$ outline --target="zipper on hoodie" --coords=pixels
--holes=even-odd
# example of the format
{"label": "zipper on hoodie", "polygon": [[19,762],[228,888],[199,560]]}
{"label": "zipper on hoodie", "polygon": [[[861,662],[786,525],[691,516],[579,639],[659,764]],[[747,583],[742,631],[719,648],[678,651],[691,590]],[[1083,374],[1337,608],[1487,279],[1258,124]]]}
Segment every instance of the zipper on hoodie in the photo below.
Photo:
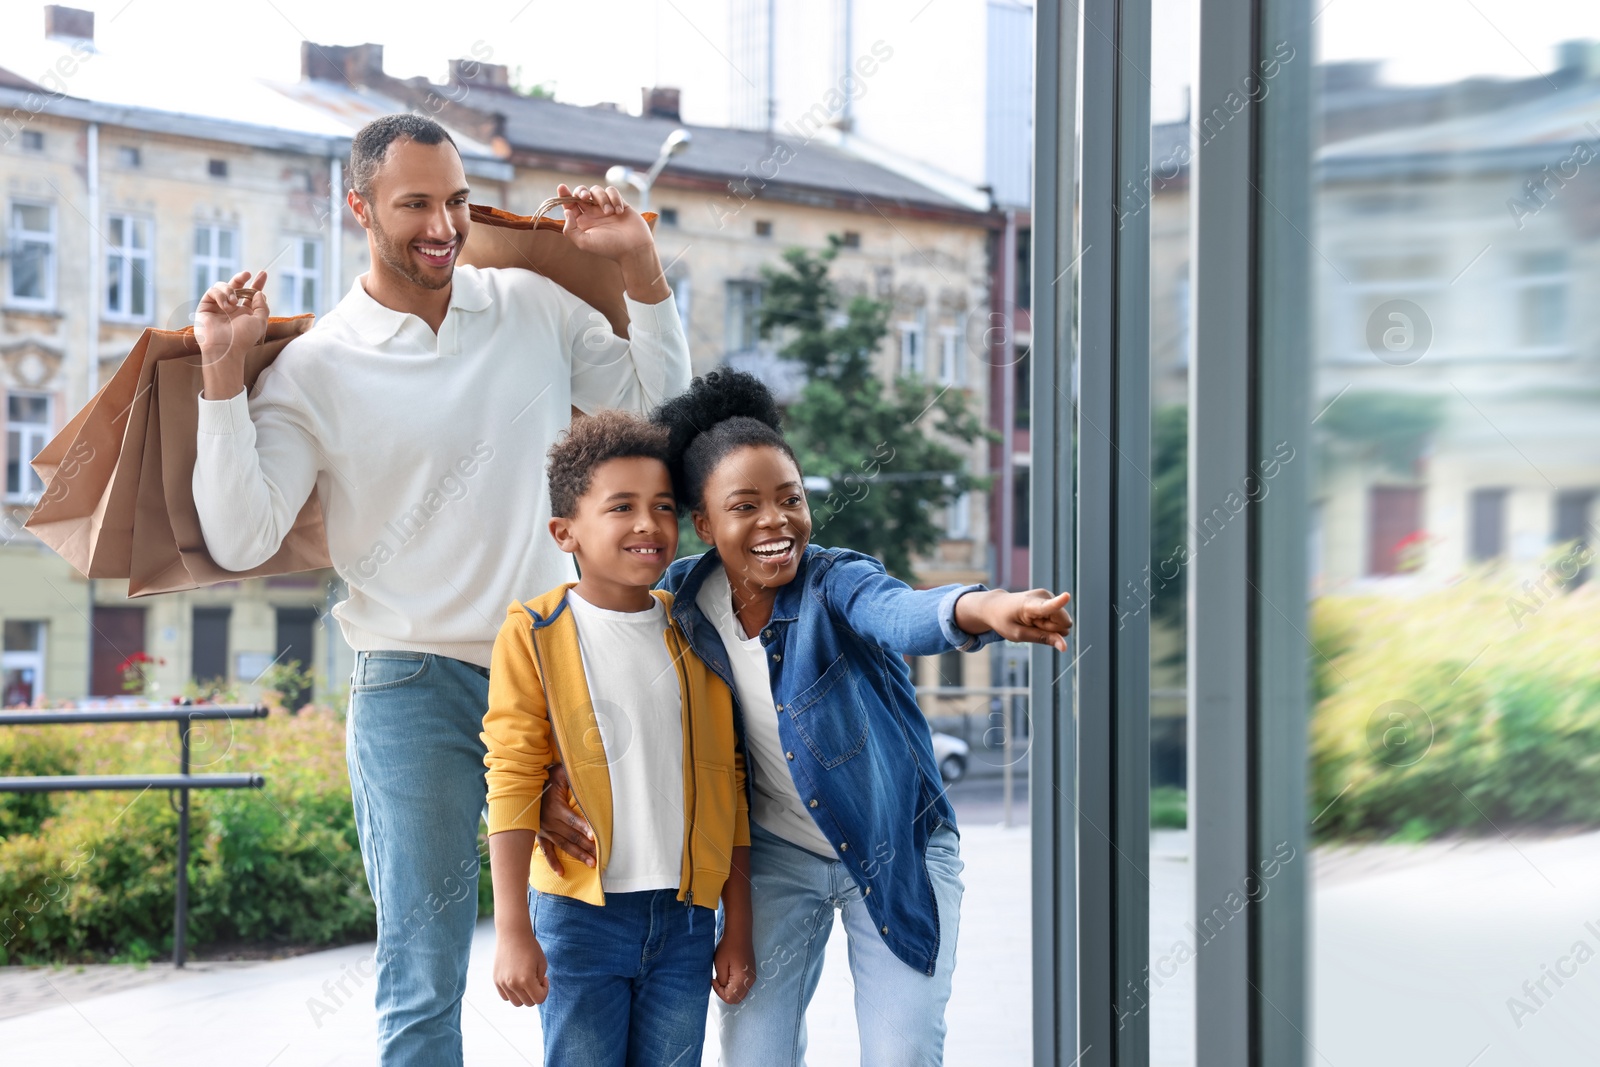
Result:
{"label": "zipper on hoodie", "polygon": [[[562,757],[561,762],[563,766],[567,766],[569,781],[572,785],[572,795],[585,822],[592,830],[593,824],[584,808],[571,767],[566,765],[564,755],[566,748],[563,733],[554,710],[554,705],[539,647],[539,640],[536,626],[530,628],[530,639],[539,671],[541,687],[545,696],[549,720],[555,737],[558,754]],[[595,836],[597,875],[603,872],[603,864],[599,852],[599,840]],[[602,906],[605,898],[603,887],[601,891]],[[576,628],[576,618],[573,621]]]}
{"label": "zipper on hoodie", "polygon": [[669,633],[668,651],[672,657],[679,681],[685,742],[688,752],[689,772],[686,776],[685,785],[690,795],[686,810],[685,857],[689,870],[686,891],[686,903],[690,908],[690,920],[692,925],[693,883],[696,868],[694,861],[694,814],[698,801],[697,765],[694,754],[692,693],[683,660],[683,650],[676,647],[678,643],[669,617]]}

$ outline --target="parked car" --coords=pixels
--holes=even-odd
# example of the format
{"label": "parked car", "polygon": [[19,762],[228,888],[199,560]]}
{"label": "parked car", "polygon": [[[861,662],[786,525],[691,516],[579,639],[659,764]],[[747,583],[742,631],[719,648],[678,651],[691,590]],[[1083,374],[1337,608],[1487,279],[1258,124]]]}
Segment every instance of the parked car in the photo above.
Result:
{"label": "parked car", "polygon": [[932,735],[932,743],[936,762],[942,778],[947,785],[959,780],[965,775],[970,748],[967,742],[950,734],[935,731]]}

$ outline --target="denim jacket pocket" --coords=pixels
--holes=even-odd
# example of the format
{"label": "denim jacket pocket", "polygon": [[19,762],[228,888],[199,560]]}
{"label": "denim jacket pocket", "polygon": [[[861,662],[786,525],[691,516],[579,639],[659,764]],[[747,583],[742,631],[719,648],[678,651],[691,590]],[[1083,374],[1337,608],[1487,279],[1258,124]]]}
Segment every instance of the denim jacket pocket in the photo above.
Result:
{"label": "denim jacket pocket", "polygon": [[817,681],[792,699],[787,706],[791,722],[814,757],[827,769],[836,767],[860,752],[866,744],[868,728],[865,714],[845,655],[841,654],[834,660]]}
{"label": "denim jacket pocket", "polygon": [[367,693],[401,686],[420,678],[431,665],[432,655],[427,653],[391,650],[378,650],[361,654],[355,674],[355,683],[351,686],[354,693]]}

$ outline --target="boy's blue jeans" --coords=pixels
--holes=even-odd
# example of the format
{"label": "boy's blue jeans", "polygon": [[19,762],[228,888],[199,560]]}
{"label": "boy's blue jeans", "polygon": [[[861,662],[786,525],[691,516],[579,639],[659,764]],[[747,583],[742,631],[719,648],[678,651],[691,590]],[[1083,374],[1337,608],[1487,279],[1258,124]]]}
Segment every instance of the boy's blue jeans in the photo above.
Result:
{"label": "boy's blue jeans", "polygon": [[926,867],[938,907],[940,939],[934,975],[914,971],[887,949],[865,908],[861,891],[840,860],[821,857],[775,836],[752,821],[750,860],[757,982],[740,1005],[718,1004],[722,1067],[803,1067],[807,1042],[805,1012],[820,981],[826,944],[833,929],[835,909],[840,909],[847,937],[862,1063],[878,1067],[936,1067],[941,1064],[946,1030],[945,1009],[951,993],[963,887],[957,834],[946,826],[935,831],[927,844]]}
{"label": "boy's blue jeans", "polygon": [[603,908],[560,895],[530,891],[530,909],[536,935],[547,958],[549,993],[540,1008],[546,1067],[699,1067],[707,1024],[716,937],[716,912],[678,902],[676,890],[607,894]]}
{"label": "boy's blue jeans", "polygon": [[376,990],[380,1062],[386,1067],[452,1067],[463,1063],[460,1012],[477,909],[478,864],[477,835],[486,795],[482,718],[487,707],[487,676],[472,665],[446,657],[418,652],[382,651],[358,654],[347,721],[347,757],[359,840],[378,919]]}

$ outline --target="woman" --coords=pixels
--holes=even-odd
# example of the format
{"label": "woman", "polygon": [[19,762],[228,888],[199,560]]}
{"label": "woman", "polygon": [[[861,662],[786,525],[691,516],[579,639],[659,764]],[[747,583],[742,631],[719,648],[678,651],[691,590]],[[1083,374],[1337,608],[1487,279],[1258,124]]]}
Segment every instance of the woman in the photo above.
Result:
{"label": "woman", "polygon": [[[720,1010],[721,1057],[726,1067],[804,1063],[806,1010],[820,977],[824,948],[839,908],[848,938],[863,1064],[940,1063],[963,888],[954,812],[945,795],[905,657],[975,649],[999,639],[1046,643],[1065,652],[1068,594],[1003,592],[974,585],[915,590],[889,575],[877,560],[854,551],[810,546],[811,521],[796,455],[784,439],[777,407],[764,385],[750,375],[714,371],[652,414],[671,433],[670,462],[678,501],[712,551],[673,563],[661,585],[675,596],[674,614],[695,652],[735,693],[750,785],[752,894],[758,982],[743,1003]],[[548,796],[541,830],[570,855],[587,856],[583,822]]]}

